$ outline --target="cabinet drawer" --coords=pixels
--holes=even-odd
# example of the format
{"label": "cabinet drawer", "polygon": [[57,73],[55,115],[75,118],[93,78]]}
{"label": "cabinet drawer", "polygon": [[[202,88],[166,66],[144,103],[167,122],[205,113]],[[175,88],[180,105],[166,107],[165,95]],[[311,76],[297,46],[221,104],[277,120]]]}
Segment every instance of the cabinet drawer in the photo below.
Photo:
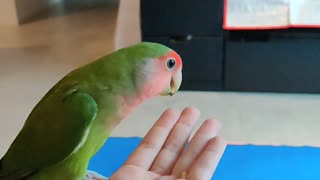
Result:
{"label": "cabinet drawer", "polygon": [[222,35],[223,7],[223,0],[202,0],[201,2],[193,0],[141,0],[140,6],[141,16],[141,24],[142,32],[143,36],[156,36],[179,35],[185,35],[189,34],[199,36]]}
{"label": "cabinet drawer", "polygon": [[289,92],[320,93],[320,40],[301,39],[299,40],[276,40],[265,42],[226,42],[225,83],[225,89],[233,91],[254,91],[277,92]]}
{"label": "cabinet drawer", "polygon": [[197,81],[188,80],[184,80],[182,84],[180,89],[182,90],[193,91],[223,91],[223,86],[222,81],[214,81],[210,80],[204,81],[199,80]]}

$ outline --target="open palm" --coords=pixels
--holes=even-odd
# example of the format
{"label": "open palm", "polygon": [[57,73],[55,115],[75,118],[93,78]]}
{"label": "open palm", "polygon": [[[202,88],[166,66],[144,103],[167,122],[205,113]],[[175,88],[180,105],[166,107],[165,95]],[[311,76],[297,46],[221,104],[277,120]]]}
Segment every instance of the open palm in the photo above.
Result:
{"label": "open palm", "polygon": [[[192,130],[200,116],[200,113],[198,109],[191,107],[183,109],[182,113],[173,109],[168,109],[163,113],[155,124],[150,130],[139,145],[120,169],[112,175],[111,180],[126,180],[130,179],[139,180],[175,180],[179,179],[202,180],[210,180],[222,156],[226,146],[225,142],[219,137],[216,136],[221,127],[217,120],[208,119],[204,122],[189,142]],[[186,177],[182,177],[185,173]]]}

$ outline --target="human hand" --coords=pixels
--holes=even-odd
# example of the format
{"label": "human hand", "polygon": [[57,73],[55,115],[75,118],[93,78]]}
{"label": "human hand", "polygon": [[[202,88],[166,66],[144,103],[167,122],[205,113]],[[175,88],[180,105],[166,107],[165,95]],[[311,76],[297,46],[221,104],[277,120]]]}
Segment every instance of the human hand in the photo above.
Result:
{"label": "human hand", "polygon": [[[226,145],[222,138],[218,137],[217,135],[221,127],[218,121],[210,119],[206,120],[197,131],[187,146],[187,144],[191,134],[192,129],[199,118],[200,114],[199,110],[193,107],[189,107],[184,109],[182,113],[176,110],[169,109],[164,112],[143,139],[140,144],[130,156],[123,166],[111,176],[110,180],[126,180],[130,179],[139,180],[176,180],[180,179],[197,180],[210,180],[224,152]],[[187,177],[180,177],[185,175]]]}

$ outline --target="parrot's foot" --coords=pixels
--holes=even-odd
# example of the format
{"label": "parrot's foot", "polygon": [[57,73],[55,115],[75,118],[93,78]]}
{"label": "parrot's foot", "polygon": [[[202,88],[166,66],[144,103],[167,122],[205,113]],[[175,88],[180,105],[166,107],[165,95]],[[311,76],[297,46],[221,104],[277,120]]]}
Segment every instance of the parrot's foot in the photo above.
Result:
{"label": "parrot's foot", "polygon": [[80,180],[110,180],[110,178],[105,177],[93,171],[87,170],[86,176]]}

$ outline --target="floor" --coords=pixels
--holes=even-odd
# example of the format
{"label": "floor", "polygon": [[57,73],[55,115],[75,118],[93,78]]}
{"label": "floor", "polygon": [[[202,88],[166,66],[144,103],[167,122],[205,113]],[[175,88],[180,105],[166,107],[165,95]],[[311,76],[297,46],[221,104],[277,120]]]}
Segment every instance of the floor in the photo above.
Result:
{"label": "floor", "polygon": [[[49,88],[69,71],[96,58],[111,52],[115,49],[115,29],[118,6],[115,2],[104,6],[66,10],[60,7],[56,7],[52,10],[19,27],[0,27],[0,127],[0,156],[3,155],[18,132],[33,107]],[[264,144],[302,146],[300,145],[320,146],[320,95],[251,93],[217,92],[181,92],[172,97],[158,97],[146,102],[141,106],[125,121],[115,129],[112,136],[143,136],[152,125],[158,116],[168,107],[182,108],[191,105],[198,107],[202,112],[202,121],[208,117],[213,117],[221,121],[224,127],[221,134],[229,143],[241,143]]]}

